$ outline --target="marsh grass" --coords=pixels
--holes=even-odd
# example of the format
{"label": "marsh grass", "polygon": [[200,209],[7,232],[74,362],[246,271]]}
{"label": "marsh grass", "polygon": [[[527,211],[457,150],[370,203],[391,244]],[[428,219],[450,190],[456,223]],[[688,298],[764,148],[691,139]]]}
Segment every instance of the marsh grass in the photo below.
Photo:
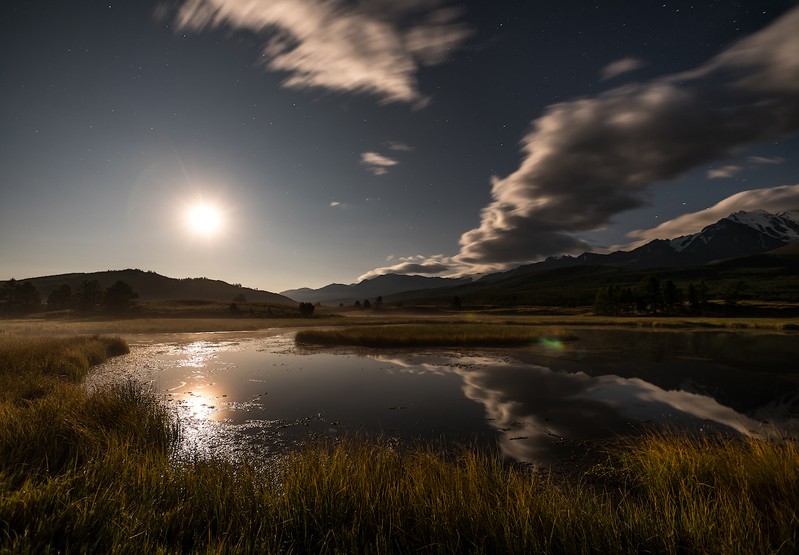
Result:
{"label": "marsh grass", "polygon": [[[80,372],[66,373],[57,353],[72,353],[68,368],[83,368],[98,353],[121,349],[101,337],[54,341],[54,343],[0,344],[2,393],[0,424],[0,552],[44,553],[49,552],[190,553],[271,552],[576,553],[617,552],[700,553],[795,553],[799,548],[799,453],[793,441],[695,438],[674,433],[627,439],[609,447],[606,462],[569,477],[504,462],[496,454],[467,448],[451,453],[427,446],[401,447],[387,441],[352,438],[336,443],[313,442],[270,464],[237,464],[213,460],[176,461],[168,456],[175,443],[176,424],[152,394],[133,383],[91,391],[80,384]],[[5,389],[14,379],[37,384]]]}
{"label": "marsh grass", "polygon": [[452,324],[429,323],[425,324],[348,327],[343,329],[315,329],[298,331],[295,337],[295,343],[313,345],[347,345],[382,348],[449,346],[457,347],[478,346],[497,346],[520,345],[536,342],[543,337],[565,340],[572,336],[561,333],[549,333],[544,329],[518,325],[496,324],[474,324],[470,323]]}

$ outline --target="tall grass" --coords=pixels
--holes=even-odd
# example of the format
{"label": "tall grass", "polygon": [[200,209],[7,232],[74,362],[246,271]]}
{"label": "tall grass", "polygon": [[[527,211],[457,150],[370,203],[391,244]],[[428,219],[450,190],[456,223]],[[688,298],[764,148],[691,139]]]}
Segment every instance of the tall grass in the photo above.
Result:
{"label": "tall grass", "polygon": [[111,447],[165,453],[177,439],[177,427],[170,414],[153,396],[146,393],[140,384],[128,382],[89,392],[80,383],[91,367],[110,357],[128,352],[127,344],[121,338],[94,337],[34,338],[4,337],[0,342],[0,468],[6,479],[15,481],[51,477],[62,473],[106,452]]}
{"label": "tall grass", "polygon": [[[451,346],[463,347],[470,346],[501,346],[525,344],[537,341],[546,335],[546,330],[532,328],[527,326],[495,324],[447,324],[432,323],[412,325],[363,326],[341,329],[322,329],[301,330],[296,333],[295,341],[299,344],[334,345],[348,345],[385,348],[400,347]],[[568,339],[564,334],[560,339]]]}
{"label": "tall grass", "polygon": [[207,460],[177,462],[167,456],[174,445],[175,424],[154,397],[133,383],[90,392],[57,363],[57,352],[92,352],[107,340],[94,338],[36,346],[38,357],[17,344],[14,357],[1,345],[0,387],[29,374],[47,378],[36,395],[23,396],[24,386],[2,394],[0,422],[0,552],[154,552],[195,553],[263,552],[584,553],[607,552],[711,553],[794,553],[799,551],[799,452],[792,441],[700,439],[675,434],[651,435],[610,446],[607,461],[569,479],[505,463],[496,454],[468,449],[451,454],[429,447],[396,447],[388,442],[355,438],[334,444],[312,443],[267,466]]}

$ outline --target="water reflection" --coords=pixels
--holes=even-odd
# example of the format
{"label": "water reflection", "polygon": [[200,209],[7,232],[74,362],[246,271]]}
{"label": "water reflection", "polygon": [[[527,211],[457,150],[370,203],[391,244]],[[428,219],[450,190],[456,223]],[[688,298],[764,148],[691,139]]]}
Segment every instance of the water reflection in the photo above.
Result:
{"label": "water reflection", "polygon": [[497,446],[505,456],[521,461],[548,463],[569,456],[580,443],[638,431],[643,426],[666,426],[703,433],[717,432],[764,435],[776,430],[796,433],[799,395],[796,376],[780,364],[788,349],[781,339],[768,338],[769,364],[784,373],[775,375],[753,372],[745,367],[757,358],[749,354],[733,361],[710,354],[725,344],[717,335],[617,333],[581,329],[577,342],[544,341],[524,349],[508,351],[392,353],[296,351],[292,334],[268,337],[246,336],[197,340],[180,336],[166,342],[142,342],[133,345],[131,354],[105,364],[93,379],[115,379],[132,374],[149,384],[173,404],[184,426],[186,452],[231,457],[269,456],[317,435],[334,438],[353,432],[389,435],[408,440],[418,439]]}

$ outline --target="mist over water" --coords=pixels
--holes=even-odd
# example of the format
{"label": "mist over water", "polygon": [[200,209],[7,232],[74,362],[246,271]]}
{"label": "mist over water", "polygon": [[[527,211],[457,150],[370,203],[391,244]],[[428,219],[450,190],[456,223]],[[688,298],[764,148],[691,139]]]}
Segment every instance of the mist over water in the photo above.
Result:
{"label": "mist over water", "polygon": [[381,436],[403,442],[431,441],[444,446],[469,445],[498,450],[508,459],[539,464],[556,463],[594,442],[651,428],[744,435],[795,434],[799,431],[799,374],[791,365],[797,354],[796,336],[781,334],[575,329],[576,341],[563,343],[546,339],[522,348],[406,351],[296,349],[292,333],[269,335],[250,333],[159,336],[132,342],[131,353],[100,366],[91,383],[130,378],[147,383],[174,408],[184,427],[183,454],[241,459],[279,454],[310,439],[359,434]]}

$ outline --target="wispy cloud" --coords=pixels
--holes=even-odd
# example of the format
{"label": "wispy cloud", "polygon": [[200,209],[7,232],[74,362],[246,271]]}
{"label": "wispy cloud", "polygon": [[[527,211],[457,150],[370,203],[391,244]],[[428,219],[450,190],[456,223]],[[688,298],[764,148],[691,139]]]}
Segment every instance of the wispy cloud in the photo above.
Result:
{"label": "wispy cloud", "polygon": [[375,152],[365,152],[361,154],[360,163],[369,171],[375,175],[384,175],[388,172],[387,168],[397,165],[398,161]]}
{"label": "wispy cloud", "polygon": [[270,31],[269,37],[262,48],[268,70],[288,73],[283,85],[293,88],[320,88],[338,92],[355,92],[376,95],[385,103],[402,102],[423,105],[428,99],[419,90],[417,76],[420,66],[442,64],[451,51],[461,45],[472,32],[459,18],[461,13],[458,9],[441,5],[441,0],[415,0],[411,2],[393,2],[374,0],[352,3],[341,0],[184,0],[177,9],[176,22],[179,29],[201,30],[207,27],[227,26],[259,33]]}
{"label": "wispy cloud", "polygon": [[414,147],[405,143],[394,141],[387,141],[386,146],[391,150],[399,152],[410,152],[414,150]]}
{"label": "wispy cloud", "polygon": [[608,80],[616,77],[622,74],[636,70],[646,65],[642,60],[632,57],[627,57],[615,61],[602,68],[601,75],[602,80]]}
{"label": "wispy cloud", "polygon": [[773,165],[785,163],[785,159],[781,157],[771,157],[773,158],[758,156],[751,156],[746,159],[750,164],[761,165]]}
{"label": "wispy cloud", "polygon": [[795,133],[799,130],[799,35],[799,8],[795,8],[766,28],[737,43],[693,71],[663,77],[647,83],[620,87],[593,97],[551,105],[523,139],[524,158],[518,170],[504,178],[492,180],[492,202],[482,210],[480,225],[460,236],[460,251],[452,260],[458,264],[470,264],[478,271],[492,271],[562,253],[578,253],[591,248],[576,235],[609,225],[616,214],[644,205],[643,194],[653,184],[675,178],[694,167],[726,157],[741,146]]}
{"label": "wispy cloud", "polygon": [[706,176],[709,179],[718,179],[729,178],[734,176],[741,172],[743,168],[738,165],[726,165],[718,168],[712,168],[707,171]]}
{"label": "wispy cloud", "polygon": [[732,164],[722,166],[718,168],[712,168],[707,171],[706,177],[709,179],[716,179],[729,178],[738,174],[747,168],[764,165],[776,165],[785,162],[784,158],[779,157],[750,156],[746,158],[746,167],[739,165]]}
{"label": "wispy cloud", "polygon": [[705,227],[734,212],[761,209],[774,213],[780,213],[786,211],[799,209],[799,184],[744,191],[731,196],[704,210],[687,214],[663,223],[654,228],[632,231],[627,236],[637,241],[621,248],[635,247],[655,239],[675,238],[701,231]]}

